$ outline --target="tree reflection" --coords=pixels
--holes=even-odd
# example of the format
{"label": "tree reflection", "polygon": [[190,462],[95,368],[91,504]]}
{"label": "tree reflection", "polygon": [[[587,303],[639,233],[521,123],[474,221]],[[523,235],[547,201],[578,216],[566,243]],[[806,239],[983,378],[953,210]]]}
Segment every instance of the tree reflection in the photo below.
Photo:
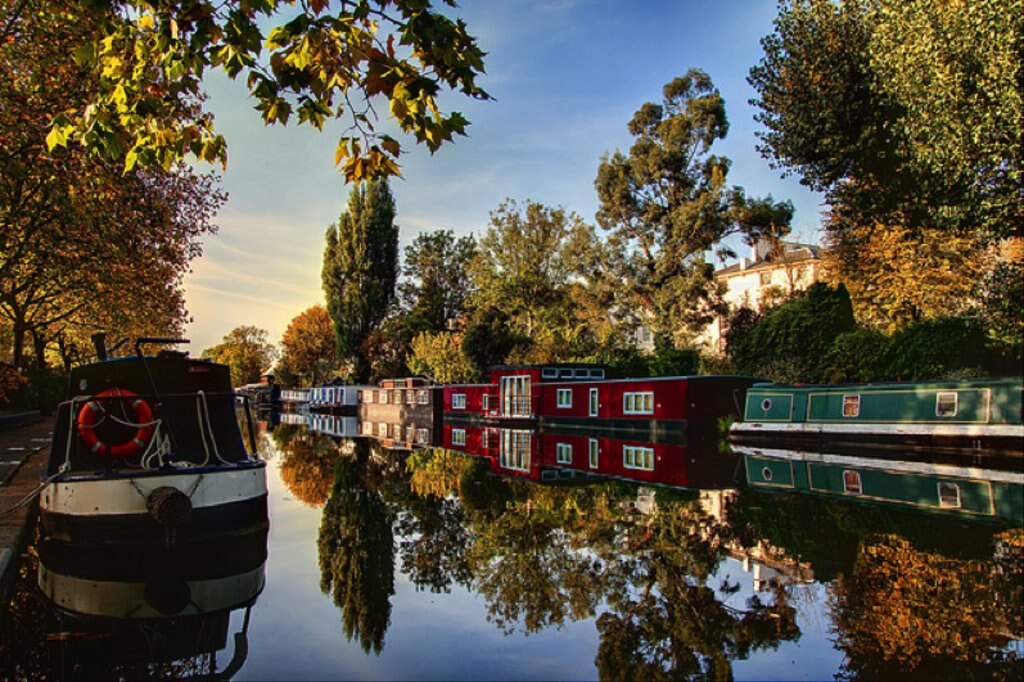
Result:
{"label": "tree reflection", "polygon": [[389,599],[394,593],[394,544],[392,530],[392,516],[380,493],[366,485],[360,474],[365,473],[367,441],[358,441],[356,458],[339,457],[336,463],[333,487],[324,509],[318,539],[322,592],[331,594],[334,603],[341,611],[345,635],[350,640],[357,638],[365,652],[380,653],[390,621],[391,604]]}
{"label": "tree reflection", "polygon": [[434,592],[449,592],[453,584],[469,585],[471,575],[464,555],[469,539],[463,508],[456,496],[464,480],[478,464],[477,460],[438,448],[413,452],[406,461],[406,471],[409,475],[408,490],[396,491],[401,499],[396,530],[401,539],[399,545],[402,571],[409,576],[417,589],[428,589]]}
{"label": "tree reflection", "polygon": [[333,482],[334,464],[339,455],[338,446],[330,437],[310,431],[304,427],[281,425],[272,434],[277,449],[283,456],[280,466],[282,480],[293,495],[305,504],[312,507],[321,507],[327,502]]}
{"label": "tree reflection", "polygon": [[1024,532],[1017,530],[999,535],[997,560],[962,560],[917,550],[905,539],[894,535],[875,536],[862,544],[850,576],[839,579],[832,587],[835,630],[840,644],[848,658],[842,674],[849,679],[907,677],[923,679],[975,679],[979,678],[1020,679],[1024,666],[1015,653],[1004,651],[1009,641],[1024,636],[1021,620],[1022,582],[1024,575]]}
{"label": "tree reflection", "polygon": [[786,590],[776,583],[768,601],[756,594],[747,600],[743,609],[725,603],[738,586],[721,586],[717,592],[707,584],[724,555],[723,529],[689,502],[664,503],[644,524],[627,529],[626,544],[634,550],[631,555],[621,557],[613,569],[621,573],[608,597],[611,608],[597,619],[601,640],[596,661],[601,679],[623,679],[732,678],[731,660],[746,658],[755,649],[776,647],[782,641],[798,639],[800,632]]}

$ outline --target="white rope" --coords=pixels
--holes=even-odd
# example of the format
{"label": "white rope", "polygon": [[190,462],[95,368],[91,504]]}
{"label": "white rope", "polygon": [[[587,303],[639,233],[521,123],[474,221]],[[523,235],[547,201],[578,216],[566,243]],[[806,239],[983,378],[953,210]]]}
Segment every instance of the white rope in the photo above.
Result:
{"label": "white rope", "polygon": [[[209,415],[208,404],[205,392],[201,390],[197,392],[197,412],[202,406],[202,411],[199,412],[200,430],[203,435],[204,448],[207,448],[207,429],[213,448],[213,452],[217,459],[222,465],[226,465],[231,464],[220,455],[212,425],[212,422]],[[204,462],[204,466],[208,463],[209,459],[209,452]]]}

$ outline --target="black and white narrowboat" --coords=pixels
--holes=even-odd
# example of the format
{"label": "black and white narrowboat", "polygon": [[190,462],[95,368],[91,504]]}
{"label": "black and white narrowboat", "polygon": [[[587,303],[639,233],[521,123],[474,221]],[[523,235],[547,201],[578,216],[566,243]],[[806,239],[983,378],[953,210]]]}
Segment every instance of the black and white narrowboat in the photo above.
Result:
{"label": "black and white narrowboat", "polygon": [[183,352],[163,350],[153,356],[142,355],[142,344],[181,343],[170,339],[139,339],[134,356],[107,359],[102,341],[96,344],[100,361],[71,370],[67,398],[59,407],[39,506],[43,538],[86,545],[105,544],[172,543],[222,535],[268,525],[265,462],[256,456],[252,422],[248,422],[251,449],[246,449],[227,366],[190,358]]}

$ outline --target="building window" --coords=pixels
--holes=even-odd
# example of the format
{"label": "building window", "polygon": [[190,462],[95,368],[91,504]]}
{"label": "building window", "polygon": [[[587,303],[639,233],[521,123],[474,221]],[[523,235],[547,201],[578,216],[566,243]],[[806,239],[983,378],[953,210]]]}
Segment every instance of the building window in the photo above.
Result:
{"label": "building window", "polygon": [[843,398],[842,417],[858,417],[860,410],[860,395],[844,395]]}
{"label": "building window", "polygon": [[367,390],[364,394],[365,395],[366,403],[371,404],[375,403],[375,391],[371,390]]}
{"label": "building window", "polygon": [[416,391],[412,389],[408,389],[406,392],[406,403],[410,405],[415,404],[416,400]]}
{"label": "building window", "polygon": [[386,390],[379,390],[379,402],[382,404],[389,404],[390,391]]}
{"label": "building window", "polygon": [[772,277],[772,273],[769,271],[762,271],[759,276],[760,286],[766,286],[771,284]]}
{"label": "building window", "polygon": [[958,394],[955,392],[939,392],[936,397],[936,416],[941,417],[951,417],[956,416],[958,407]]}
{"label": "building window", "polygon": [[653,414],[653,392],[632,392],[624,394],[623,398],[624,402],[624,414]]}
{"label": "building window", "polygon": [[383,438],[387,437],[388,430],[388,425],[385,423],[378,423],[377,428],[377,433],[379,437]]}
{"label": "building window", "polygon": [[463,446],[466,444],[466,431],[463,429],[453,429],[451,433],[452,445]]}
{"label": "building window", "polygon": [[592,468],[597,468],[599,463],[599,454],[598,439],[589,439],[588,444],[588,452],[589,466]]}
{"label": "building window", "polygon": [[557,389],[557,408],[572,408],[572,389],[566,388]]}
{"label": "building window", "polygon": [[429,391],[426,389],[421,389],[417,392],[418,394],[418,403],[421,405],[425,405],[429,404]]}
{"label": "building window", "polygon": [[652,448],[637,446],[627,446],[623,446],[623,464],[626,469],[633,469],[646,470],[650,471],[654,469],[654,452]]}
{"label": "building window", "polygon": [[409,443],[414,442],[415,436],[415,427],[411,425],[405,426],[405,441]]}
{"label": "building window", "polygon": [[466,394],[462,393],[458,394],[453,394],[452,399],[452,409],[460,409],[464,410],[466,407]]}
{"label": "building window", "polygon": [[861,477],[858,471],[846,470],[843,473],[843,480],[844,492],[848,494],[858,495],[862,494],[862,488]]}
{"label": "building window", "polygon": [[368,421],[361,422],[361,430],[364,435],[372,435],[373,431],[373,423]]}
{"label": "building window", "polygon": [[572,451],[573,449],[571,444],[563,443],[557,443],[556,448],[556,461],[560,464],[572,464]]}
{"label": "building window", "polygon": [[958,484],[950,482],[940,482],[936,485],[938,489],[939,505],[942,508],[960,508],[961,504],[960,489]]}
{"label": "building window", "polygon": [[425,445],[429,443],[429,431],[425,428],[418,428],[416,431],[416,441],[417,443]]}

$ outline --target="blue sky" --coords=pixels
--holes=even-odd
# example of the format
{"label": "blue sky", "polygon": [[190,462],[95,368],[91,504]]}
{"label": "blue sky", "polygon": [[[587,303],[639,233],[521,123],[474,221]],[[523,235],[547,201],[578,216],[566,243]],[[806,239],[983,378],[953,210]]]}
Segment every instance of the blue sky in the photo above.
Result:
{"label": "blue sky", "polygon": [[[663,84],[694,66],[707,71],[724,97],[730,125],[729,135],[712,150],[733,160],[728,183],[744,187],[749,195],[794,201],[794,238],[817,243],[822,199],[791,178],[782,179],[756,151],[754,109],[746,103],[755,94],[744,79],[761,55],[758,39],[770,32],[777,0],[676,0],[623,2],[612,0],[463,0],[457,10],[488,55],[480,83],[496,100],[479,103],[452,95],[443,100],[448,110],[460,110],[472,122],[467,136],[433,154],[403,137],[402,179],[392,181],[403,247],[421,232],[440,229],[479,234],[488,228],[489,212],[507,197],[565,207],[593,223],[598,201],[592,185],[602,153],[628,149],[632,142],[625,125],[645,101],[660,101]],[[304,126],[264,127],[242,82],[232,82],[219,74],[208,77],[209,107],[229,144],[229,162],[222,183],[231,196],[217,219],[221,232],[206,239],[204,256],[195,261],[184,285],[193,322],[188,329],[193,355],[219,342],[232,328],[246,323],[267,330],[271,341],[277,344],[292,317],[322,300],[320,270],[325,231],[344,208],[349,190],[333,166],[334,148],[346,125],[338,122],[319,132]],[[376,107],[386,113],[386,101]]]}

